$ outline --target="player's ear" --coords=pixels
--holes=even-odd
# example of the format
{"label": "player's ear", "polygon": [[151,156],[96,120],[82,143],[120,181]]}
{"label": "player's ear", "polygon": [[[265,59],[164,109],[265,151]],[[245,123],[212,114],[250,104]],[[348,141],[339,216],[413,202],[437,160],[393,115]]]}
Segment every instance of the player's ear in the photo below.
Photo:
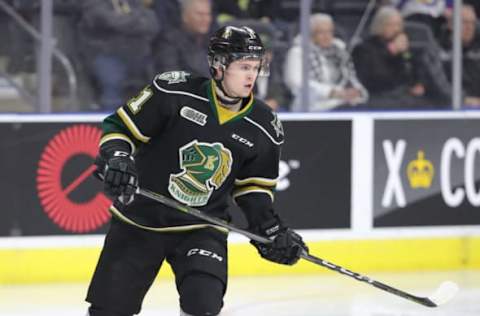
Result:
{"label": "player's ear", "polygon": [[219,67],[214,67],[213,70],[213,75],[215,80],[219,80],[221,77],[221,69],[220,71]]}
{"label": "player's ear", "polygon": [[221,65],[214,67],[210,67],[210,71],[212,76],[214,80],[221,80],[223,79],[224,71],[224,67],[223,67]]}

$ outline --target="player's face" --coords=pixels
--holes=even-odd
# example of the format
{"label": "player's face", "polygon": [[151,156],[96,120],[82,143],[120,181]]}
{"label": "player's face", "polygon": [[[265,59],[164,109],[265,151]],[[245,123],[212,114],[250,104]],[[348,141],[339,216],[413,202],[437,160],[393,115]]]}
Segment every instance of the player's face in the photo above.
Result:
{"label": "player's face", "polygon": [[224,75],[223,84],[224,88],[229,95],[235,97],[248,97],[252,91],[260,69],[260,60],[236,60],[229,65],[225,71]]}

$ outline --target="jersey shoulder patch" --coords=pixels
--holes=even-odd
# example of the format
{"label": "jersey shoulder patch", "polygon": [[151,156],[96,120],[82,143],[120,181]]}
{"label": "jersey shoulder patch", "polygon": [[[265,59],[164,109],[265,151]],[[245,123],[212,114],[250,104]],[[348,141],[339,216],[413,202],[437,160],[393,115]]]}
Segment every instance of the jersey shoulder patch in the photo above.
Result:
{"label": "jersey shoulder patch", "polygon": [[271,140],[274,144],[279,145],[283,144],[284,140],[284,133],[283,126],[281,122],[276,113],[271,110],[268,106],[259,100],[255,100],[254,108],[248,116],[244,117],[245,120],[259,129]]}
{"label": "jersey shoulder patch", "polygon": [[165,81],[167,85],[168,84],[174,84],[183,82],[187,82],[188,78],[192,75],[190,73],[183,71],[169,71],[156,75],[155,80],[161,81]]}
{"label": "jersey shoulder patch", "polygon": [[206,90],[203,85],[203,84],[209,80],[207,78],[195,77],[191,76],[188,72],[180,71],[169,71],[156,75],[153,81],[153,85],[158,92],[164,93],[172,95],[181,95],[191,97],[202,100],[208,102],[208,98],[206,95]]}

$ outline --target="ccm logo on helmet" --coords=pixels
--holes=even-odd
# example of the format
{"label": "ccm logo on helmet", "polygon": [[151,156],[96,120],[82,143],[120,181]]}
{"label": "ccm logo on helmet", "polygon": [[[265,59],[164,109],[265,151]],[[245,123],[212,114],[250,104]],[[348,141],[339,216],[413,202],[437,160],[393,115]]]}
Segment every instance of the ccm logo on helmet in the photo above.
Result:
{"label": "ccm logo on helmet", "polygon": [[217,254],[211,251],[206,250],[197,248],[191,248],[187,253],[187,257],[189,257],[195,255],[199,255],[212,258],[213,259],[215,259],[221,262],[223,261],[223,258]]}
{"label": "ccm logo on helmet", "polygon": [[260,46],[253,46],[251,45],[247,47],[249,48],[247,49],[252,50],[261,50],[264,48]]}

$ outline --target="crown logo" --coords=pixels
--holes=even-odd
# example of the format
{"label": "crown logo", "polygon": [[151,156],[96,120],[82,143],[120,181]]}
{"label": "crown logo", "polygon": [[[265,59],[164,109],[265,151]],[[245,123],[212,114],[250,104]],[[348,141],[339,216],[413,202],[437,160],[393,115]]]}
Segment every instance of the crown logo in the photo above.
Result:
{"label": "crown logo", "polygon": [[434,168],[432,163],[424,158],[424,152],[420,149],[417,154],[417,159],[410,161],[407,167],[407,174],[409,181],[411,189],[426,188],[430,188],[434,175]]}

